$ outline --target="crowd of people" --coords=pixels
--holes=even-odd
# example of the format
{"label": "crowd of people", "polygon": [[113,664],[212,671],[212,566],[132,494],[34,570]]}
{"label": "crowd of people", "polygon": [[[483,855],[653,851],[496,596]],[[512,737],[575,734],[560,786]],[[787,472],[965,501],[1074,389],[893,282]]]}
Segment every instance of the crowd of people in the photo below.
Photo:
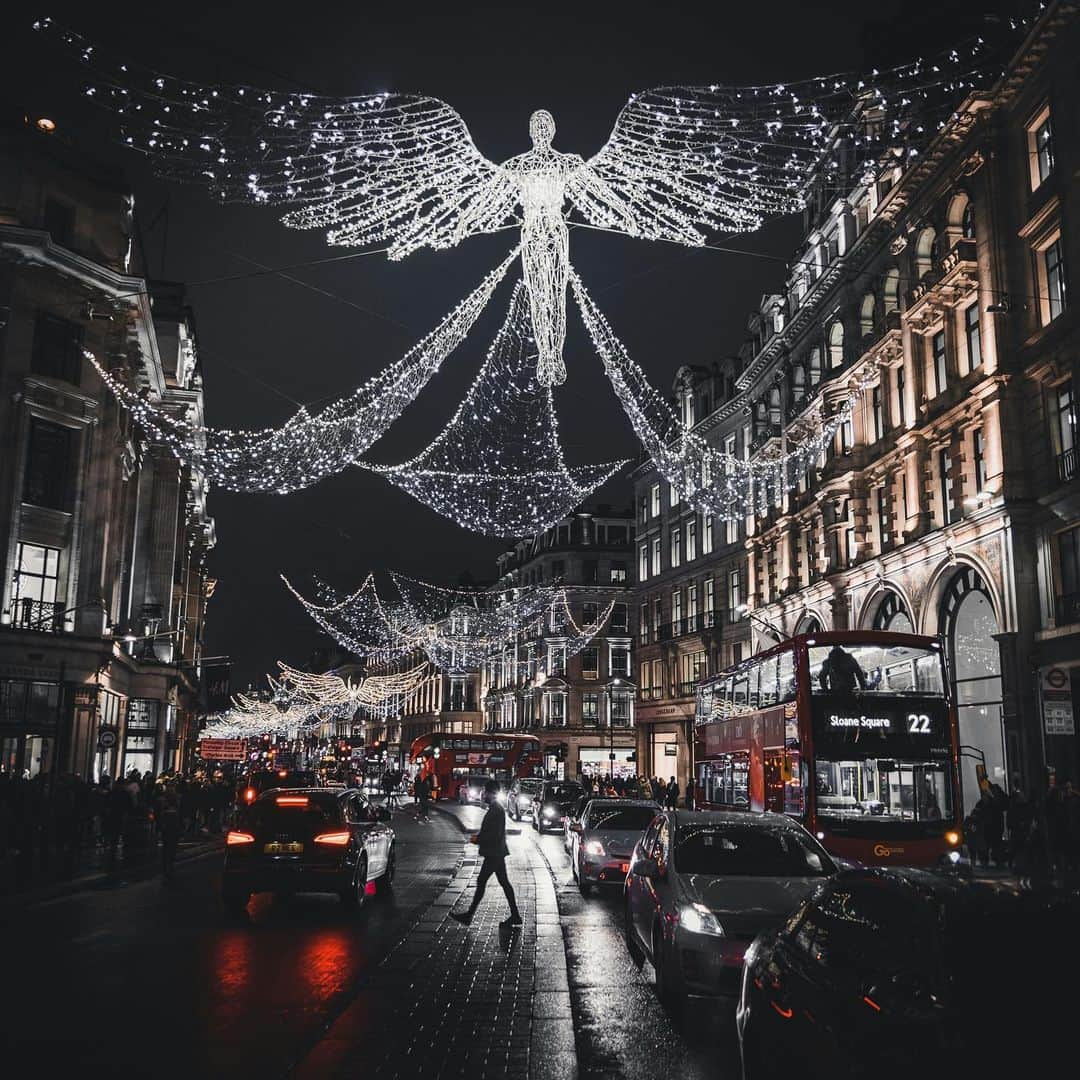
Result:
{"label": "crowd of people", "polygon": [[[188,777],[169,771],[156,776],[133,769],[116,779],[103,774],[97,782],[89,782],[72,773],[26,776],[0,772],[0,860],[10,884],[17,888],[43,877],[69,877],[96,855],[107,865],[162,841],[163,857],[173,855],[182,837],[218,834],[226,827],[233,802],[233,785],[222,776],[198,774]],[[171,875],[171,859],[163,869]]]}
{"label": "crowd of people", "polygon": [[685,804],[688,808],[692,802],[692,795],[689,787],[682,793],[675,777],[671,776],[666,783],[661,777],[648,777],[640,775],[606,777],[598,776],[583,776],[582,783],[587,796],[600,797],[620,797],[650,799],[667,808],[674,809],[678,807],[681,795],[685,795]]}
{"label": "crowd of people", "polygon": [[1005,867],[1023,875],[1045,871],[1055,873],[1080,871],[1080,794],[1069,780],[1060,785],[1053,777],[1041,799],[1028,798],[1022,787],[1019,776],[1014,776],[1011,791],[1007,794],[997,783],[988,783],[983,787],[980,799],[964,821],[964,834],[969,856],[974,865]]}

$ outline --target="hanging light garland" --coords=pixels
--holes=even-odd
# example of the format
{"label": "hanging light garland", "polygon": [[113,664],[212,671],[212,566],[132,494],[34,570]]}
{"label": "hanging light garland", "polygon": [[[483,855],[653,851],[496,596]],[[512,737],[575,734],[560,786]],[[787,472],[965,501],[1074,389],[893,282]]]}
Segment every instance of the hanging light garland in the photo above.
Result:
{"label": "hanging light garland", "polygon": [[562,455],[551,387],[538,385],[535,341],[530,331],[527,293],[521,281],[515,287],[507,315],[468,394],[440,435],[415,458],[396,466],[365,465],[462,527],[493,536],[531,536],[543,531],[568,514],[619,469],[626,461],[568,469]]}

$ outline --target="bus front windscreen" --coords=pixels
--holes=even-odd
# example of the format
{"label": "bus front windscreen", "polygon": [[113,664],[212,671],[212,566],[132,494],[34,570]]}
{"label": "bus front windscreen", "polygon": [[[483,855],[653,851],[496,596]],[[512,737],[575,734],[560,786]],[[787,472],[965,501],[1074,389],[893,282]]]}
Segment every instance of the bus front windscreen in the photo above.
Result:
{"label": "bus front windscreen", "polygon": [[838,831],[857,832],[889,823],[908,823],[918,831],[935,832],[953,819],[954,795],[952,786],[951,743],[941,655],[936,649],[878,644],[810,647],[809,651],[813,718],[815,799],[819,824]]}

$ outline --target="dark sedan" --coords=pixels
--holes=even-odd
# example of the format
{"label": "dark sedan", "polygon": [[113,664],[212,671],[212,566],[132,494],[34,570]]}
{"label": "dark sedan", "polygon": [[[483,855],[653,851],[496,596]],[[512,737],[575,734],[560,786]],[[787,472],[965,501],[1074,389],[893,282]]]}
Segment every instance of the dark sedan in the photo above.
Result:
{"label": "dark sedan", "polygon": [[1075,1026],[1073,996],[1063,978],[1075,971],[1080,910],[1077,894],[1053,889],[1029,889],[1003,881],[978,882],[916,870],[847,870],[827,881],[802,903],[782,927],[761,934],[747,951],[736,1017],[745,1077],[790,1077],[792,1061],[799,1060],[801,1073],[821,1077],[958,1077],[1006,1074],[1024,1060],[1028,1069],[1058,1059],[1055,1049]]}
{"label": "dark sedan", "polygon": [[395,869],[394,835],[388,809],[374,806],[360,791],[310,788],[306,789],[276,789],[265,792],[246,811],[237,827],[227,833],[222,892],[225,909],[235,915],[243,911],[252,893],[267,891],[275,893],[326,892],[337,894],[346,905],[361,905],[379,878],[387,887],[392,883]]}
{"label": "dark sedan", "polygon": [[531,810],[534,828],[539,832],[554,828],[562,830],[565,818],[574,810],[584,792],[581,784],[574,781],[546,781],[534,796]]}

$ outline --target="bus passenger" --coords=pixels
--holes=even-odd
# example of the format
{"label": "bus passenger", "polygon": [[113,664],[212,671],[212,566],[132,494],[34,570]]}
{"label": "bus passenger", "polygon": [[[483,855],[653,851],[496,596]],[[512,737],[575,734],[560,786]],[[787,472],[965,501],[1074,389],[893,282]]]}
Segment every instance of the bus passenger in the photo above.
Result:
{"label": "bus passenger", "polygon": [[832,647],[819,672],[819,681],[823,690],[842,693],[851,693],[857,689],[866,690],[866,677],[856,659],[837,644]]}

